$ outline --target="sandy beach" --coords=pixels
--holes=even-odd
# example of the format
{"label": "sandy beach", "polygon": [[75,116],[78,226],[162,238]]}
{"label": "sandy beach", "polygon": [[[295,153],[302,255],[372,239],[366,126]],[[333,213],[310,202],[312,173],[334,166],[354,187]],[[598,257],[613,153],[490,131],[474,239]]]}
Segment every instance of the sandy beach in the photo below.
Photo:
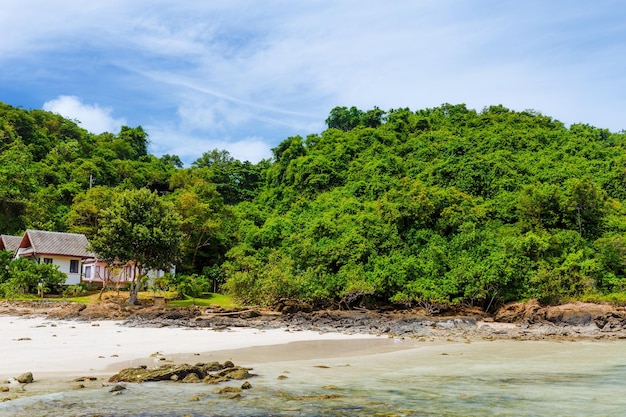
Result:
{"label": "sandy beach", "polygon": [[339,333],[322,334],[311,331],[286,331],[282,329],[261,330],[246,328],[240,328],[218,331],[207,329],[176,328],[172,327],[156,328],[123,327],[121,321],[84,321],[52,320],[40,317],[20,317],[0,316],[0,379],[6,379],[25,372],[32,372],[35,376],[58,373],[67,374],[99,374],[112,373],[132,362],[156,362],[185,357],[196,357],[196,361],[213,353],[229,350],[310,341],[359,341],[381,339],[368,335],[347,335]]}

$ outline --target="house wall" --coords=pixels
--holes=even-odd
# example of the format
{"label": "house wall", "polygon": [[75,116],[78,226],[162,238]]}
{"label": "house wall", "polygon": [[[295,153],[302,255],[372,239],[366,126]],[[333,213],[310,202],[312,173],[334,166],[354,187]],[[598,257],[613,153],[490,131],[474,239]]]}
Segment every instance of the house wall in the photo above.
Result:
{"label": "house wall", "polygon": [[[108,276],[110,284],[117,283],[127,283],[132,282],[135,272],[131,264],[119,265],[113,268],[110,278],[106,267],[106,263],[101,261],[96,262],[87,262],[83,267],[83,281],[90,282],[104,282]],[[149,286],[156,279],[161,277],[167,273],[175,274],[176,269],[173,266],[170,271],[154,270],[150,270],[145,274],[149,279]]]}
{"label": "house wall", "polygon": [[[80,283],[81,279],[82,260],[80,258],[66,257],[57,256],[51,255],[40,255],[38,259],[38,263],[44,263],[45,258],[52,259],[52,263],[59,266],[59,270],[64,273],[68,276],[65,282],[65,285],[75,285]],[[70,272],[71,259],[78,262],[78,272],[74,273]]]}

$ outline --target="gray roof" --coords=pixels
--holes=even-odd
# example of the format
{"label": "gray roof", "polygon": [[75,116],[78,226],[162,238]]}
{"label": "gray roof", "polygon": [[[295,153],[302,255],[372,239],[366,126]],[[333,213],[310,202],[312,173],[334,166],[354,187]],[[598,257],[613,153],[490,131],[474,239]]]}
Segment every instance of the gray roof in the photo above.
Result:
{"label": "gray roof", "polygon": [[15,252],[19,246],[22,240],[22,236],[0,235],[0,250],[6,250],[11,252]]}
{"label": "gray roof", "polygon": [[92,257],[95,255],[87,250],[89,243],[85,235],[81,234],[41,231],[37,230],[27,230],[19,247],[22,248],[31,248],[35,254],[45,254],[52,255],[71,256],[85,258]]}

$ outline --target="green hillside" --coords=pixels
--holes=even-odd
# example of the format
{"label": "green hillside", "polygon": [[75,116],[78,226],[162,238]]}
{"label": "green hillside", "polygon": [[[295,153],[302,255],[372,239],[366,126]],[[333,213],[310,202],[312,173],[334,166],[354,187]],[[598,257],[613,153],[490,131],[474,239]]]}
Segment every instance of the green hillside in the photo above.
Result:
{"label": "green hillside", "polygon": [[240,214],[239,242],[230,252],[226,267],[229,289],[247,302],[271,302],[282,297],[353,304],[366,298],[428,307],[458,302],[488,309],[506,301],[535,297],[548,302],[624,290],[625,219],[624,214],[626,136],[585,125],[566,126],[534,111],[514,112],[498,105],[477,112],[460,105],[445,105],[415,112],[402,108],[386,113],[336,107],[327,121],[330,128],[321,134],[287,139],[274,150],[275,161],[267,171],[267,182],[255,201],[237,206]]}
{"label": "green hillside", "polygon": [[365,301],[432,307],[459,303],[491,309],[504,302],[534,297],[549,303],[621,293],[626,285],[626,219],[623,206],[626,198],[626,135],[582,124],[568,126],[534,111],[515,112],[496,105],[477,112],[459,104],[421,110],[398,109],[387,111],[337,107],[330,112],[324,133],[287,138],[274,149],[274,159],[256,164],[238,161],[222,150],[206,151],[188,168],[175,156],[156,157],[148,153],[149,136],[141,127],[123,127],[120,132],[92,135],[69,120],[44,111],[19,109],[0,103],[0,233],[17,234],[27,228],[81,232],[91,236],[98,231],[98,215],[122,189],[145,187],[158,192],[183,219],[184,247],[178,271],[225,278],[223,288],[245,303],[270,304],[289,297],[324,305],[356,305]]}

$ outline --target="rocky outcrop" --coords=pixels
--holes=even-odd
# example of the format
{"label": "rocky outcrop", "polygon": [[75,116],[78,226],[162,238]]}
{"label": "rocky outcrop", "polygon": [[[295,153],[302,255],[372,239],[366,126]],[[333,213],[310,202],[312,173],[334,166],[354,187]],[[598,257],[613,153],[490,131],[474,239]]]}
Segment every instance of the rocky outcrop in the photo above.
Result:
{"label": "rocky outcrop", "polygon": [[196,383],[203,382],[211,384],[231,380],[238,380],[247,379],[255,375],[248,372],[252,369],[235,366],[231,361],[227,361],[222,364],[215,362],[206,364],[202,363],[194,365],[185,364],[177,365],[165,365],[154,368],[148,368],[144,366],[123,369],[108,380],[112,383],[127,382],[139,383],[153,381],[179,381],[185,383]]}
{"label": "rocky outcrop", "polygon": [[626,310],[611,305],[588,303],[571,303],[554,306],[541,306],[535,299],[524,303],[511,303],[499,309],[493,319],[498,322],[510,323],[533,324],[550,323],[559,326],[593,326],[603,330],[624,330],[626,326]]}
{"label": "rocky outcrop", "polygon": [[494,321],[506,323],[521,323],[530,324],[543,321],[545,320],[544,313],[541,306],[537,300],[531,300],[524,303],[510,303],[500,308],[494,315]]}

